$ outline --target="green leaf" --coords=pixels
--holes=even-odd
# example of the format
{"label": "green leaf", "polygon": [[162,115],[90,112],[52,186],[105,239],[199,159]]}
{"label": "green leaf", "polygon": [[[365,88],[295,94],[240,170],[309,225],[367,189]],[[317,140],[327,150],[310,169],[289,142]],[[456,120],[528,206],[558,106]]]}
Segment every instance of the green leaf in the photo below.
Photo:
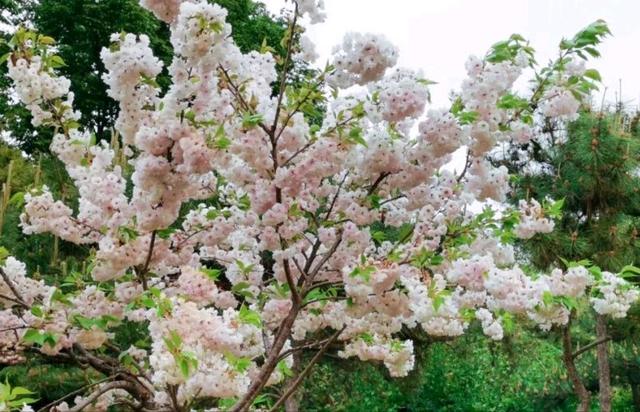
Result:
{"label": "green leaf", "polygon": [[31,310],[30,310],[33,315],[39,318],[42,318],[44,315],[44,313],[41,306],[37,305],[35,305],[31,307]]}
{"label": "green leaf", "polygon": [[40,331],[33,329],[28,329],[23,336],[22,339],[25,343],[43,345],[44,341],[44,333],[40,333]]}
{"label": "green leaf", "polygon": [[546,215],[554,219],[558,219],[562,218],[562,212],[565,202],[564,198],[550,204],[546,202],[544,203],[543,208]]}
{"label": "green leaf", "polygon": [[12,396],[17,397],[23,395],[30,395],[35,393],[26,388],[22,387],[14,387],[11,392]]}
{"label": "green leaf", "polygon": [[364,278],[365,282],[369,282],[372,274],[376,272],[377,270],[375,266],[367,266],[365,267],[358,267],[354,268],[350,274],[351,277],[359,277]]}
{"label": "green leaf", "polygon": [[501,97],[498,102],[497,105],[498,108],[507,110],[511,109],[516,110],[520,110],[528,108],[529,104],[528,100],[512,94],[506,94]]}
{"label": "green leaf", "polygon": [[246,305],[242,305],[239,311],[239,319],[241,323],[248,324],[261,328],[262,326],[261,318],[259,313],[250,309]]}
{"label": "green leaf", "polygon": [[359,335],[360,339],[366,343],[368,345],[370,345],[374,343],[374,339],[372,335],[366,332]]}
{"label": "green leaf", "polygon": [[283,360],[277,363],[277,370],[285,377],[292,377],[295,375],[294,374],[291,368],[286,364],[285,360]]}
{"label": "green leaf", "polygon": [[64,67],[67,65],[61,57],[57,55],[54,55],[50,57],[49,62],[50,66],[55,69],[56,68]]}
{"label": "green leaf", "polygon": [[437,312],[441,306],[445,303],[445,298],[443,295],[439,294],[435,296],[434,296],[432,300],[432,304],[435,311]]}
{"label": "green leaf", "polygon": [[118,228],[118,232],[119,234],[124,240],[126,242],[132,241],[137,239],[139,235],[137,231],[135,229],[123,226],[122,226]]}
{"label": "green leaf", "polygon": [[246,129],[250,129],[255,127],[264,121],[263,116],[260,114],[253,114],[247,113],[243,116],[242,123],[242,127]]}
{"label": "green leaf", "polygon": [[589,78],[598,82],[601,82],[602,80],[600,73],[597,70],[593,69],[587,69],[586,71],[585,69],[584,76],[588,78]]}
{"label": "green leaf", "polygon": [[501,317],[501,321],[503,328],[504,331],[508,334],[510,334],[514,332],[515,328],[515,324],[514,319],[512,314],[508,312],[504,312]]}
{"label": "green leaf", "polygon": [[382,243],[386,238],[386,236],[384,232],[382,231],[376,231],[372,233],[372,238],[378,243]]}
{"label": "green leaf", "polygon": [[364,133],[362,128],[358,126],[353,126],[350,130],[348,134],[347,140],[352,143],[357,144],[364,145],[362,146],[368,147],[366,141],[363,136]]}
{"label": "green leaf", "polygon": [[637,267],[632,265],[627,265],[623,267],[619,273],[619,277],[626,278],[636,276],[640,276],[640,268]]}
{"label": "green leaf", "polygon": [[215,282],[216,281],[218,280],[221,275],[222,271],[219,269],[201,268],[200,271],[205,274],[208,278]]}
{"label": "green leaf", "polygon": [[245,282],[239,282],[238,284],[234,285],[231,289],[232,292],[238,295],[243,296],[247,298],[253,298],[254,296],[251,292],[247,290],[251,285],[249,283]]}
{"label": "green leaf", "polygon": [[92,329],[96,324],[96,322],[92,319],[85,317],[81,315],[77,315],[75,316],[74,317],[74,321],[82,328],[88,330]]}
{"label": "green leaf", "polygon": [[0,246],[0,263],[4,263],[4,262],[10,255],[9,251],[4,247]]}
{"label": "green leaf", "polygon": [[405,243],[410,240],[411,235],[413,234],[414,226],[415,225],[408,223],[406,223],[401,226],[399,231],[398,234],[398,243],[403,244],[401,243]]}
{"label": "green leaf", "polygon": [[189,377],[190,371],[189,363],[187,359],[183,357],[179,357],[179,358],[177,362],[179,367],[182,374],[185,378]]}
{"label": "green leaf", "polygon": [[247,371],[251,365],[251,358],[242,358],[236,356],[230,352],[226,352],[224,356],[226,360],[230,365],[233,369],[240,373],[243,373]]}
{"label": "green leaf", "polygon": [[40,36],[38,40],[39,43],[43,45],[51,45],[55,44],[55,39],[49,36]]}
{"label": "green leaf", "polygon": [[164,229],[158,230],[157,229],[156,234],[159,238],[167,240],[168,239],[169,239],[172,234],[175,233],[176,229],[174,228],[168,228]]}
{"label": "green leaf", "polygon": [[214,140],[214,147],[219,150],[224,150],[228,149],[231,145],[232,144],[231,140],[227,137],[225,136],[221,136],[223,137],[219,137]]}
{"label": "green leaf", "polygon": [[251,202],[249,197],[248,194],[244,194],[239,200],[238,198],[238,208],[243,211],[247,211],[249,210],[251,206]]}
{"label": "green leaf", "polygon": [[223,411],[231,409],[237,402],[239,400],[236,398],[226,398],[224,399],[219,399],[218,402],[218,407]]}
{"label": "green leaf", "polygon": [[463,111],[465,112],[460,112],[456,115],[461,125],[465,125],[473,123],[479,118],[479,113],[475,111]]}
{"label": "green leaf", "polygon": [[4,54],[1,56],[0,57],[0,65],[1,65],[7,61],[9,61],[8,60],[12,53],[11,52],[7,52],[9,53]]}

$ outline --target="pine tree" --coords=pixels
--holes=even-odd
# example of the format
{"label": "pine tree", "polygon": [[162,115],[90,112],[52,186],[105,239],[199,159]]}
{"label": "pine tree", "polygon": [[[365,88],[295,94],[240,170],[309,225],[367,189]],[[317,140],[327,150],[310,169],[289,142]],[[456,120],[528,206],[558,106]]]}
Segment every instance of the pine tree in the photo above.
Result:
{"label": "pine tree", "polygon": [[[506,156],[495,162],[507,165],[515,176],[516,186],[512,199],[564,199],[563,215],[552,233],[536,237],[522,244],[524,255],[537,269],[544,270],[554,266],[561,266],[567,261],[588,260],[603,270],[618,272],[625,266],[640,263],[640,241],[638,237],[640,226],[640,177],[638,173],[640,156],[639,115],[631,116],[621,110],[599,112],[585,111],[564,130],[558,130],[557,125],[546,123],[543,128],[547,139],[509,148]],[[608,353],[609,328],[604,317],[596,316],[596,341],[606,341],[596,346],[600,373],[600,407],[602,411],[610,410],[611,395]],[[636,333],[627,329],[627,334],[617,325],[613,332],[617,340],[628,340],[624,343],[636,350],[632,338]],[[637,371],[638,366],[614,360],[614,366],[625,369],[618,372],[626,376],[630,367]],[[633,393],[640,397],[636,382],[629,382],[634,388]]]}

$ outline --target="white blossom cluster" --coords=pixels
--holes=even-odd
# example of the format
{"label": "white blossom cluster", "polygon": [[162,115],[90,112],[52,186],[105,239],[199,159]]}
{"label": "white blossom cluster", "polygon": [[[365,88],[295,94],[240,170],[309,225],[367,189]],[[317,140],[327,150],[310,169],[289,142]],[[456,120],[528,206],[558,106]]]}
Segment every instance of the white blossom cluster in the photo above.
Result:
{"label": "white blossom cluster", "polygon": [[383,77],[387,69],[395,65],[398,58],[398,49],[394,46],[382,35],[351,33],[345,36],[342,44],[334,49],[333,65],[336,69],[329,79],[330,84],[344,88],[357,84],[362,85],[379,80]]}
{"label": "white blossom cluster", "polygon": [[625,317],[632,304],[637,301],[640,296],[640,291],[624,279],[615,274],[606,271],[602,273],[602,279],[597,289],[598,293],[591,298],[591,302],[596,312],[602,315],[607,315],[616,318],[621,318]]}
{"label": "white blossom cluster", "polygon": [[528,202],[521,199],[519,203],[520,215],[520,220],[515,229],[515,235],[521,239],[529,239],[539,233],[548,233],[552,232],[554,228],[554,224],[553,220],[545,216],[544,211],[540,203],[534,199],[532,199]]}

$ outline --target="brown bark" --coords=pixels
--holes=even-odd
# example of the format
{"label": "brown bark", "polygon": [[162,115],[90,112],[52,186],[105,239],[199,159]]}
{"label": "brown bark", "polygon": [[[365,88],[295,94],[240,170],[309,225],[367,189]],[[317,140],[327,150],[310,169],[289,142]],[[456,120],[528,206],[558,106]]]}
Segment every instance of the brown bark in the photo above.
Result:
{"label": "brown bark", "polygon": [[298,305],[294,302],[290,311],[286,318],[282,321],[268,356],[261,368],[258,375],[251,384],[247,392],[234,406],[230,412],[244,412],[248,411],[252,403],[264,387],[276,367],[279,360],[279,356],[284,345],[289,337],[291,329],[300,309]]}
{"label": "brown bark", "polygon": [[633,406],[635,412],[640,412],[640,384],[635,383],[631,383],[632,398]]}
{"label": "brown bark", "polygon": [[[301,371],[301,363],[302,361],[300,352],[293,352],[292,356],[294,364],[292,370],[294,374],[288,380],[283,389],[286,392],[293,388],[295,390],[294,386],[297,378]],[[300,401],[299,396],[299,392],[295,392],[285,401],[284,406],[285,412],[299,412],[299,405]]]}
{"label": "brown bark", "polygon": [[[608,341],[604,341],[597,346],[598,377],[599,381],[599,394],[600,408],[601,412],[611,412],[611,405],[612,391],[610,377],[610,367],[609,360]],[[596,315],[596,331],[598,340],[603,340],[607,338],[607,329],[606,318],[601,315]]]}
{"label": "brown bark", "polygon": [[574,361],[573,350],[570,331],[570,322],[562,329],[563,357],[563,361],[567,370],[570,379],[573,385],[575,394],[578,398],[579,403],[577,408],[577,412],[589,412],[590,401],[591,395],[584,385],[579,375]]}

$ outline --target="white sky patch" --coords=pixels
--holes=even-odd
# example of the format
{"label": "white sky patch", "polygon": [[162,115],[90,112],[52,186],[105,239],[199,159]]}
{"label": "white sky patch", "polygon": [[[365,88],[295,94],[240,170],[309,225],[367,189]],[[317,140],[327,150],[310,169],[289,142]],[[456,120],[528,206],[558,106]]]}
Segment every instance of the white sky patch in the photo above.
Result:
{"label": "white sky patch", "polygon": [[[464,63],[470,54],[482,56],[494,42],[505,39],[512,33],[519,33],[529,40],[535,49],[538,62],[543,63],[557,56],[557,47],[561,37],[570,37],[582,28],[598,19],[606,20],[613,34],[599,48],[603,56],[587,65],[600,70],[607,89],[606,100],[615,101],[621,78],[623,101],[633,107],[637,106],[640,96],[640,86],[638,44],[640,40],[640,1],[635,0],[395,0],[326,0],[327,22],[309,27],[307,34],[316,44],[319,55],[318,65],[323,66],[330,56],[333,46],[340,43],[344,34],[349,31],[383,33],[400,49],[399,65],[414,69],[422,69],[426,77],[439,83],[431,87],[433,107],[448,106],[450,90],[457,90],[465,76]],[[284,7],[292,7],[289,0],[262,0],[272,12],[277,13]],[[598,104],[601,98],[596,96]]]}

